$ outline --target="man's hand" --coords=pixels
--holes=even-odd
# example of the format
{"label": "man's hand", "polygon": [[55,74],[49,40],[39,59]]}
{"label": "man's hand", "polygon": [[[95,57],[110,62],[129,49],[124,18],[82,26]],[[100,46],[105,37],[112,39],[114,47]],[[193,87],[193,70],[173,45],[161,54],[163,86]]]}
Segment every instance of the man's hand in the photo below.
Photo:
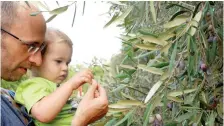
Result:
{"label": "man's hand", "polygon": [[92,79],[94,78],[92,73],[91,70],[87,69],[85,70],[84,70],[76,74],[71,78],[69,80],[70,83],[72,83],[73,90],[75,90],[79,87],[86,83],[92,84],[90,83],[92,83]]}
{"label": "man's hand", "polygon": [[80,102],[76,112],[75,117],[74,117],[72,122],[72,126],[86,126],[91,123],[95,122],[97,120],[101,119],[107,113],[108,109],[108,101],[105,89],[101,86],[94,80],[92,80],[92,84],[83,98],[81,102]]}

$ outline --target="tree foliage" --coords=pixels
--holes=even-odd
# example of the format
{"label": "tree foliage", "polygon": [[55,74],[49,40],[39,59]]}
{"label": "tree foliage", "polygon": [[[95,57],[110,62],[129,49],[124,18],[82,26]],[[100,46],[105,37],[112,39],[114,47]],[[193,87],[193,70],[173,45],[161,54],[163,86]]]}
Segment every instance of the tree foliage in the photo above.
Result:
{"label": "tree foliage", "polygon": [[[114,57],[111,62],[111,66],[114,76],[117,80],[115,84],[109,83],[111,92],[114,96],[109,98],[116,100],[112,104],[106,118],[106,125],[149,125],[157,125],[222,125],[223,115],[222,111],[223,105],[222,96],[223,98],[223,83],[222,79],[223,75],[223,56],[222,52],[223,48],[223,29],[222,12],[223,2],[217,2],[160,2],[146,1],[140,2],[134,1],[126,2],[112,2],[109,14],[113,16],[110,21],[105,25],[105,28],[114,23],[125,29],[125,33],[121,35],[122,44],[122,53]],[[128,103],[121,102],[124,100],[129,100]],[[136,105],[135,102],[139,102],[143,104]],[[130,111],[132,116],[128,116]],[[132,117],[136,120],[131,119]]]}

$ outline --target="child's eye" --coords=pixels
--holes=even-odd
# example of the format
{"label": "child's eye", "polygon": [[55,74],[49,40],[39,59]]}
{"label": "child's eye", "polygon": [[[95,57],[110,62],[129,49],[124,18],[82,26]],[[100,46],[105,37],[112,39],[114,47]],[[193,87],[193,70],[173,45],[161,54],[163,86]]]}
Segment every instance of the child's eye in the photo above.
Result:
{"label": "child's eye", "polygon": [[60,60],[56,60],[56,61],[59,65],[62,61]]}

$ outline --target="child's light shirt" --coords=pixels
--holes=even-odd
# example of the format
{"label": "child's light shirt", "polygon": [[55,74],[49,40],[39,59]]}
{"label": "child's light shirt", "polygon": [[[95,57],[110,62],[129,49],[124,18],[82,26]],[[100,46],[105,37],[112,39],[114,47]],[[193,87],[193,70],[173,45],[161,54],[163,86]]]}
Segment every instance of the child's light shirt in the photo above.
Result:
{"label": "child's light shirt", "polygon": [[[23,82],[18,86],[15,97],[16,102],[17,102],[25,106],[27,110],[27,111],[30,115],[32,106],[44,97],[47,96],[52,93],[56,90],[57,86],[56,84],[50,81],[43,78],[37,77],[26,80],[26,81]],[[64,106],[60,113],[58,114],[54,120],[49,123],[42,123],[37,120],[34,120],[36,126],[71,126],[71,124],[73,117],[75,113],[76,108],[73,108],[71,103],[69,100]],[[46,113],[42,113],[43,115]]]}

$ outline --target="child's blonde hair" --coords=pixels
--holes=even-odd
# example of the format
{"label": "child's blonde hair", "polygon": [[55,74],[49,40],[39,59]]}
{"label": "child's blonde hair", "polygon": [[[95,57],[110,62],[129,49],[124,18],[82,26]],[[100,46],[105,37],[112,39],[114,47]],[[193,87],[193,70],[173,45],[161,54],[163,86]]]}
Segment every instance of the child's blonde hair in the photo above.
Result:
{"label": "child's blonde hair", "polygon": [[71,40],[66,34],[59,30],[55,28],[49,27],[48,26],[45,36],[45,40],[46,46],[44,50],[43,48],[42,55],[44,55],[47,49],[48,45],[48,44],[53,43],[63,42],[68,44],[70,48],[71,46],[71,49],[73,44]]}

